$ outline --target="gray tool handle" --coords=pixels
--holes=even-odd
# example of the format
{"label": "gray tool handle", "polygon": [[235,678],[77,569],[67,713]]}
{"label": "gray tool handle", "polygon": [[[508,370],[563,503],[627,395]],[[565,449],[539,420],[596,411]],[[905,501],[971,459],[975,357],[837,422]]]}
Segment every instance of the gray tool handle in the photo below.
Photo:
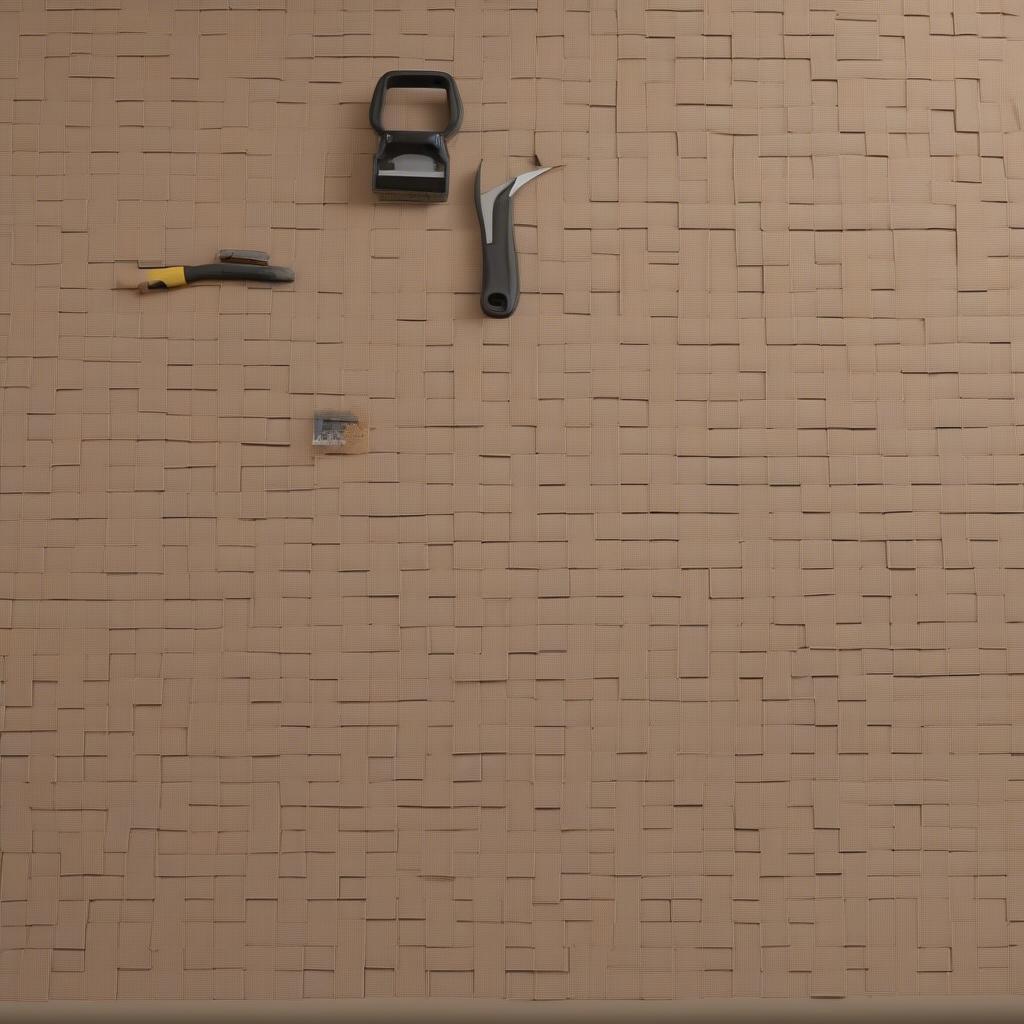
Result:
{"label": "gray tool handle", "polygon": [[493,205],[489,211],[482,207],[479,183],[480,173],[478,169],[476,192],[476,203],[481,232],[482,254],[482,283],[480,300],[482,311],[491,318],[505,318],[511,316],[518,304],[520,293],[517,255],[515,247],[512,207],[512,194],[517,179],[510,181],[493,196]]}

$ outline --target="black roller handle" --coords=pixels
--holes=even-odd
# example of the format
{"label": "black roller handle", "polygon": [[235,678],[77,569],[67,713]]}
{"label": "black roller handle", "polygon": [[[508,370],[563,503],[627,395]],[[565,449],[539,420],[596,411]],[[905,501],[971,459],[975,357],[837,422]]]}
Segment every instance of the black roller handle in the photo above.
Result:
{"label": "black roller handle", "polygon": [[249,281],[272,283],[292,282],[295,278],[294,269],[285,267],[224,263],[212,263],[200,265],[184,266],[185,281],[189,284],[200,281],[212,280]]}
{"label": "black roller handle", "polygon": [[[446,92],[449,116],[447,127],[439,133],[445,140],[456,134],[461,126],[463,115],[463,108],[458,88],[452,76],[446,72],[423,70],[393,70],[382,75],[375,87],[369,109],[369,123],[380,136],[389,130],[383,126],[382,120],[383,110],[387,91],[392,88],[410,88],[441,89]],[[435,133],[417,133],[426,135]]]}
{"label": "black roller handle", "polygon": [[480,300],[482,311],[491,318],[506,318],[512,315],[518,305],[520,294],[518,263],[514,234],[512,194],[517,179],[507,182],[493,197],[493,206],[488,210],[482,205],[487,199],[481,193],[481,166],[477,170],[475,187],[476,207],[481,229],[482,257],[482,282]]}

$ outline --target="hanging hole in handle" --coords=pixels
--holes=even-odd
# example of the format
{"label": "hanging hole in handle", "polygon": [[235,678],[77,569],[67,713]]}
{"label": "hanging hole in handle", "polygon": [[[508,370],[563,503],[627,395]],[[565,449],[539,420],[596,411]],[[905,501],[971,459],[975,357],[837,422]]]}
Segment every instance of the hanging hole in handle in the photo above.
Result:
{"label": "hanging hole in handle", "polygon": [[388,89],[385,94],[382,117],[394,118],[401,127],[402,131],[409,130],[422,132],[441,133],[445,131],[451,120],[449,99],[443,88],[426,87],[394,88]]}
{"label": "hanging hole in handle", "polygon": [[499,312],[504,312],[508,307],[508,300],[507,296],[501,293],[494,292],[487,295],[487,299],[488,305],[495,310]]}

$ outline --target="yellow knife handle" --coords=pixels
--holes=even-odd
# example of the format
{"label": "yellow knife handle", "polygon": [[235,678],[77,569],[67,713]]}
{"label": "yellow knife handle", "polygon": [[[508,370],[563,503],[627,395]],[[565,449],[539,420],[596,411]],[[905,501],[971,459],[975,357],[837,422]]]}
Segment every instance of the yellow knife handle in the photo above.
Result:
{"label": "yellow knife handle", "polygon": [[144,285],[145,289],[167,289],[185,286],[187,283],[184,265],[172,267],[156,268],[148,271]]}

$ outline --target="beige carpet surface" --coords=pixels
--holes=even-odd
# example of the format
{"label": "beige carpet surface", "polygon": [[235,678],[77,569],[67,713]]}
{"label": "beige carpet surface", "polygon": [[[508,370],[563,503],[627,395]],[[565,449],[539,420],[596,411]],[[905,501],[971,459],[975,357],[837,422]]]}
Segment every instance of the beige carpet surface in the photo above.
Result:
{"label": "beige carpet surface", "polygon": [[[511,6],[458,1],[5,0],[0,12],[0,999],[403,997],[615,998],[1007,994],[1024,990],[1024,297],[1024,8],[1019,0],[543,0]],[[381,205],[371,197],[368,101],[379,74],[398,67],[450,70],[466,103],[447,205]],[[481,158],[486,186],[531,167],[562,164],[515,197],[524,298],[510,321],[483,318],[472,179]],[[227,246],[262,248],[297,272],[293,286],[211,285],[146,296],[112,287],[140,259],[202,264]],[[315,410],[353,410],[368,428],[364,454],[313,451]]]}

